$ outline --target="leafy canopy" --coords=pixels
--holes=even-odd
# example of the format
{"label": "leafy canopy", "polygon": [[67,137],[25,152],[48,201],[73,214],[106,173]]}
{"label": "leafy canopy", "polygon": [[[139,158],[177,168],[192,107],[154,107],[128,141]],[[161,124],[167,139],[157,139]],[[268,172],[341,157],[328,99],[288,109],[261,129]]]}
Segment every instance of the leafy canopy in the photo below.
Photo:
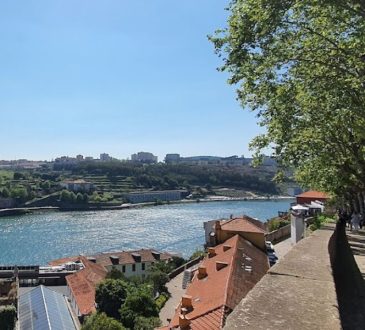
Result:
{"label": "leafy canopy", "polygon": [[262,126],[266,126],[266,133],[255,138],[251,144],[258,157],[265,148],[272,148],[273,154],[283,166],[296,168],[296,178],[305,186],[324,190],[341,196],[364,190],[365,174],[365,118],[364,114],[365,92],[365,2],[355,0],[309,0],[232,0],[229,6],[230,14],[227,28],[218,31],[210,39],[214,42],[217,52],[223,59],[221,70],[230,73],[229,83],[237,86],[237,96],[242,105],[256,112]]}

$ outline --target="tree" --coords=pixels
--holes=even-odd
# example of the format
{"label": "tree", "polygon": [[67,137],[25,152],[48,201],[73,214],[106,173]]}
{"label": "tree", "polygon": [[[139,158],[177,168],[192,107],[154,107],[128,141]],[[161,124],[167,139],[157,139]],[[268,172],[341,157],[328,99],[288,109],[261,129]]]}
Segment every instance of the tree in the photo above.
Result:
{"label": "tree", "polygon": [[96,313],[86,318],[86,323],[82,326],[82,330],[125,330],[125,329],[121,323],[120,323],[116,320],[110,317],[109,317],[104,313]]}
{"label": "tree", "polygon": [[131,292],[120,309],[120,317],[123,325],[129,328],[133,328],[136,322],[136,319],[140,316],[147,318],[154,317],[158,317],[158,309],[156,304],[153,298],[151,292],[142,287]]}
{"label": "tree", "polygon": [[79,192],[80,193],[77,193],[76,197],[76,201],[79,205],[80,204],[84,203],[84,198],[83,194]]}
{"label": "tree", "polygon": [[0,329],[7,330],[13,330],[15,326],[16,320],[16,315],[17,315],[15,306],[11,305],[7,306],[0,306]]}
{"label": "tree", "polygon": [[281,0],[234,0],[229,5],[230,15],[227,28],[219,31],[210,38],[214,43],[218,54],[223,57],[222,71],[227,71],[230,75],[229,83],[238,87],[238,98],[242,105],[256,112],[262,126],[266,126],[266,133],[255,138],[251,145],[259,159],[263,149],[271,148],[275,157],[283,167],[294,167],[296,178],[304,186],[324,190],[349,200],[365,191],[365,118],[364,114],[365,94],[365,3],[357,0],[337,1]]}
{"label": "tree", "polygon": [[113,266],[111,270],[107,273],[106,278],[118,280],[118,279],[126,281],[124,274],[123,276],[123,273]]}
{"label": "tree", "polygon": [[134,325],[134,330],[153,330],[161,326],[161,322],[159,318],[155,317],[151,317],[147,318],[142,316],[137,316],[139,317],[136,317]]}
{"label": "tree", "polygon": [[62,190],[60,196],[60,200],[63,202],[69,202],[70,200],[70,192],[67,190]]}
{"label": "tree", "polygon": [[98,311],[103,312],[108,316],[116,319],[120,318],[118,310],[122,305],[125,301],[128,295],[129,287],[128,283],[122,280],[107,279],[98,284],[96,289],[95,300],[97,307]]}
{"label": "tree", "polygon": [[8,188],[5,187],[3,188],[1,193],[2,197],[7,198],[11,197],[10,196],[10,192]]}

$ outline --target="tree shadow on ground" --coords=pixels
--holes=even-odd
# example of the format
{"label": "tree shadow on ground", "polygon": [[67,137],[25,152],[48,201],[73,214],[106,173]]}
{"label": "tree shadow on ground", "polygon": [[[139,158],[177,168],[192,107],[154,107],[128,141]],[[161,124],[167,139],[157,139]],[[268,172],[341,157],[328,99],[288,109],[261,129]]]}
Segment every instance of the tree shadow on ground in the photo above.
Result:
{"label": "tree shadow on ground", "polygon": [[336,229],[329,242],[329,249],[338,302],[342,328],[345,330],[361,330],[365,329],[365,315],[364,311],[365,301],[365,287],[364,274],[361,273],[354,258],[353,252],[347,238],[344,224],[338,223]]}

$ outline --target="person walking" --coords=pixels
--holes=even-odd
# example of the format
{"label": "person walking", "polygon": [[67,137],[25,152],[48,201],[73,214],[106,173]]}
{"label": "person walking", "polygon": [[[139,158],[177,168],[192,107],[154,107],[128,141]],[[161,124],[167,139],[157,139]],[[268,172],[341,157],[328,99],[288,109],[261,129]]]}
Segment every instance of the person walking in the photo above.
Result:
{"label": "person walking", "polygon": [[[360,215],[356,212],[355,211],[352,215],[351,219],[351,223],[355,231],[358,231],[359,229],[360,219]],[[352,231],[352,228],[351,229]]]}

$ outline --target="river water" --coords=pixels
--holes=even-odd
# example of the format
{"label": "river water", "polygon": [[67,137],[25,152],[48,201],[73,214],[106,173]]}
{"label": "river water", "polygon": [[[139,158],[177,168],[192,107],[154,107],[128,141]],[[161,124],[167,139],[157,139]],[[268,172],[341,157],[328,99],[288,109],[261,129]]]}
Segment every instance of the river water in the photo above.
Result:
{"label": "river water", "polygon": [[4,265],[9,264],[27,265],[34,264],[45,264],[50,260],[62,257],[77,255],[81,253],[88,254],[115,250],[149,248],[180,253],[186,257],[190,255],[204,244],[204,235],[203,222],[209,220],[228,218],[231,214],[238,215],[246,214],[264,221],[277,215],[278,211],[287,211],[291,200],[281,200],[279,201],[232,201],[201,203],[178,204],[123,210],[75,212],[42,212],[25,215],[0,218],[0,264]]}

